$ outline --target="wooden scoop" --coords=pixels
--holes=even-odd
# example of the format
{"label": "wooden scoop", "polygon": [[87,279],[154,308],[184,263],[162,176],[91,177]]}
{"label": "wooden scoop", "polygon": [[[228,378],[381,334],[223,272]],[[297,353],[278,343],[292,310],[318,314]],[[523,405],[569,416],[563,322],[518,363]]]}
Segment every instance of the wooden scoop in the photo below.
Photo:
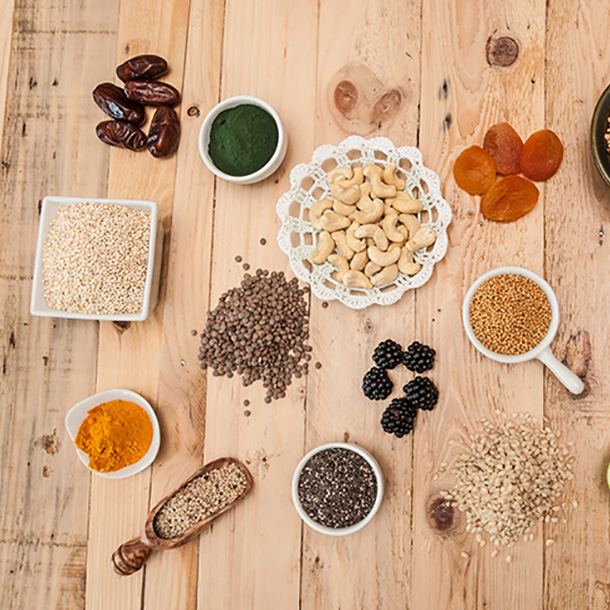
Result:
{"label": "wooden scoop", "polygon": [[[113,569],[120,575],[130,575],[142,568],[153,552],[180,546],[197,536],[218,517],[225,512],[232,508],[246,496],[252,488],[253,480],[249,470],[239,461],[228,457],[217,459],[207,464],[196,472],[176,490],[161,500],[150,512],[147,518],[142,536],[124,543],[116,549],[112,556],[111,563]],[[218,469],[229,464],[234,464],[246,475],[246,486],[243,492],[231,503],[188,528],[180,535],[170,538],[160,538],[154,530],[154,518],[167,501],[178,493],[190,482],[208,472]]]}

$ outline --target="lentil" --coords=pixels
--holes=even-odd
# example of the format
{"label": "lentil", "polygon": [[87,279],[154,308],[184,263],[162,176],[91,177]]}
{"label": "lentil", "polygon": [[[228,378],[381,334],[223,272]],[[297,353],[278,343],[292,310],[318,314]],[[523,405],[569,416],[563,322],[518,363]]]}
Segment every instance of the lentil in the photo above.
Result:
{"label": "lentil", "polygon": [[551,320],[551,308],[545,293],[536,282],[519,274],[505,274],[487,279],[475,292],[470,302],[469,315],[474,334],[485,347],[496,353],[511,355],[522,354],[529,351],[538,345],[547,334]]}
{"label": "lentil", "polygon": [[43,249],[44,297],[49,307],[69,312],[91,314],[111,314],[134,313],[142,309],[143,299],[147,270],[150,233],[150,213],[115,204],[103,203],[81,203],[60,207],[51,223]]}
{"label": "lentil", "polygon": [[261,238],[259,241],[260,244],[264,246],[267,243],[265,238]]}
{"label": "lentil", "polygon": [[153,523],[154,530],[159,537],[166,539],[175,538],[197,523],[218,512],[237,499],[246,489],[247,479],[243,471],[235,463],[229,463],[219,468],[209,471],[190,482],[174,495],[168,499],[155,516]]}
{"label": "lentil", "polygon": [[498,422],[483,419],[480,426],[471,437],[470,450],[459,457],[454,468],[457,478],[455,486],[446,496],[461,511],[466,513],[467,521],[466,530],[476,534],[485,531],[496,546],[502,545],[511,546],[519,539],[528,534],[537,521],[544,520],[555,512],[557,500],[561,495],[567,481],[573,478],[572,461],[565,446],[558,444],[556,435],[547,427],[541,429],[529,414],[521,413],[509,418],[500,415]]}
{"label": "lentil", "polygon": [[298,377],[306,372],[308,368],[305,357],[310,348],[306,344],[309,333],[307,314],[307,303],[303,297],[304,291],[298,287],[298,279],[286,280],[284,273],[258,269],[254,275],[246,273],[239,287],[230,289],[222,295],[216,308],[208,314],[207,322],[201,337],[201,346],[198,356],[201,368],[212,367],[214,375],[231,375],[235,372],[243,377],[243,385],[248,386],[260,379],[266,391],[265,402],[284,397],[293,375]]}
{"label": "lentil", "polygon": [[311,519],[324,526],[334,528],[344,528],[358,523],[368,515],[374,506],[377,494],[377,483],[374,471],[368,462],[356,452],[343,448],[330,448],[322,451],[312,456],[305,465],[300,475],[298,486],[299,499],[304,510]]}

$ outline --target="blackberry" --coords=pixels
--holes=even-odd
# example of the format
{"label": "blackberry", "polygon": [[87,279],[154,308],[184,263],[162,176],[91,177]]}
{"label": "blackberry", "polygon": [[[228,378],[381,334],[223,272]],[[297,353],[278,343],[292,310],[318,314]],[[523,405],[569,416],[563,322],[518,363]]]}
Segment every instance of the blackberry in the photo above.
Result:
{"label": "blackberry", "polygon": [[393,369],[401,363],[403,358],[403,353],[401,345],[392,340],[388,339],[380,343],[375,349],[372,357],[375,363],[379,368],[386,369]]}
{"label": "blackberry", "polygon": [[383,368],[372,367],[364,376],[362,384],[362,389],[365,396],[372,400],[382,400],[388,397],[391,393],[394,385]]}
{"label": "blackberry", "polygon": [[381,426],[386,433],[393,434],[399,438],[412,431],[414,426],[414,422],[417,414],[417,409],[404,398],[397,398],[392,400],[390,404],[383,413],[381,420]]}
{"label": "blackberry", "polygon": [[437,403],[439,395],[438,389],[432,381],[428,378],[418,376],[403,387],[406,399],[415,407],[424,410],[432,410]]}
{"label": "blackberry", "polygon": [[435,350],[416,341],[408,347],[406,352],[403,355],[403,363],[407,369],[418,373],[422,373],[432,368],[434,364]]}

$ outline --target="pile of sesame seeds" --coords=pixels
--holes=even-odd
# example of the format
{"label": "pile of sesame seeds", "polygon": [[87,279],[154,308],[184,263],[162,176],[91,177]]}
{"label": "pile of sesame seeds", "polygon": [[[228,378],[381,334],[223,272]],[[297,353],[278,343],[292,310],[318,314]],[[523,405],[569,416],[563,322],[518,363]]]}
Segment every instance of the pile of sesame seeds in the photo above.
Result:
{"label": "pile of sesame seeds", "polygon": [[496,353],[510,355],[524,354],[538,345],[547,334],[551,321],[551,308],[545,293],[535,281],[518,274],[504,274],[487,279],[475,292],[469,304],[469,315],[474,334],[485,347]]}
{"label": "pile of sesame seeds", "polygon": [[191,481],[168,500],[155,515],[153,526],[156,533],[160,538],[166,539],[175,538],[197,523],[218,512],[239,498],[247,487],[246,473],[234,463],[228,463],[219,468],[211,470]]}
{"label": "pile of sesame seeds", "polygon": [[115,204],[90,202],[60,207],[50,225],[49,232],[43,247],[43,269],[45,301],[49,307],[69,312],[88,314],[113,314],[136,313],[142,309],[147,270],[150,235],[150,213]]}
{"label": "pile of sesame seeds", "polygon": [[497,421],[481,419],[480,426],[470,437],[470,449],[460,456],[454,467],[457,479],[453,490],[441,494],[467,516],[466,530],[476,535],[480,545],[486,544],[481,533],[486,532],[495,547],[511,546],[521,538],[525,541],[534,539],[531,530],[537,521],[557,521],[557,513],[566,503],[559,502],[566,484],[573,476],[573,460],[567,447],[559,443],[555,434],[549,427],[539,427],[536,419],[524,412],[508,417],[496,411]]}

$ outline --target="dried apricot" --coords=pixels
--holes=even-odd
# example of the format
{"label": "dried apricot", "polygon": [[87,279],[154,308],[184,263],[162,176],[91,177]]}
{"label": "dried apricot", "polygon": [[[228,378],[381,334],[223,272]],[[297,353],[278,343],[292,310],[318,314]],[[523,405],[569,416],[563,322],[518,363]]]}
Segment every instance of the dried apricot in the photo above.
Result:
{"label": "dried apricot", "polygon": [[563,156],[563,146],[558,136],[552,131],[547,129],[543,129],[532,134],[526,141],[521,152],[520,161],[521,170],[524,175],[531,180],[536,181],[544,181],[551,177],[555,174],[561,163]]}
{"label": "dried apricot", "polygon": [[523,146],[523,142],[521,138],[511,125],[505,122],[492,125],[485,134],[483,146],[485,150],[489,153],[494,160],[497,172],[503,175],[516,174],[520,172],[520,157]]}
{"label": "dried apricot", "polygon": [[511,175],[502,178],[489,189],[481,199],[481,213],[491,220],[503,222],[511,222],[523,216],[535,206],[538,200],[539,192],[536,186],[528,180],[520,176]]}
{"label": "dried apricot", "polygon": [[493,159],[489,153],[479,146],[473,145],[463,151],[456,160],[453,169],[454,177],[459,187],[470,194],[480,194],[484,193],[493,185],[496,174],[496,167]]}

